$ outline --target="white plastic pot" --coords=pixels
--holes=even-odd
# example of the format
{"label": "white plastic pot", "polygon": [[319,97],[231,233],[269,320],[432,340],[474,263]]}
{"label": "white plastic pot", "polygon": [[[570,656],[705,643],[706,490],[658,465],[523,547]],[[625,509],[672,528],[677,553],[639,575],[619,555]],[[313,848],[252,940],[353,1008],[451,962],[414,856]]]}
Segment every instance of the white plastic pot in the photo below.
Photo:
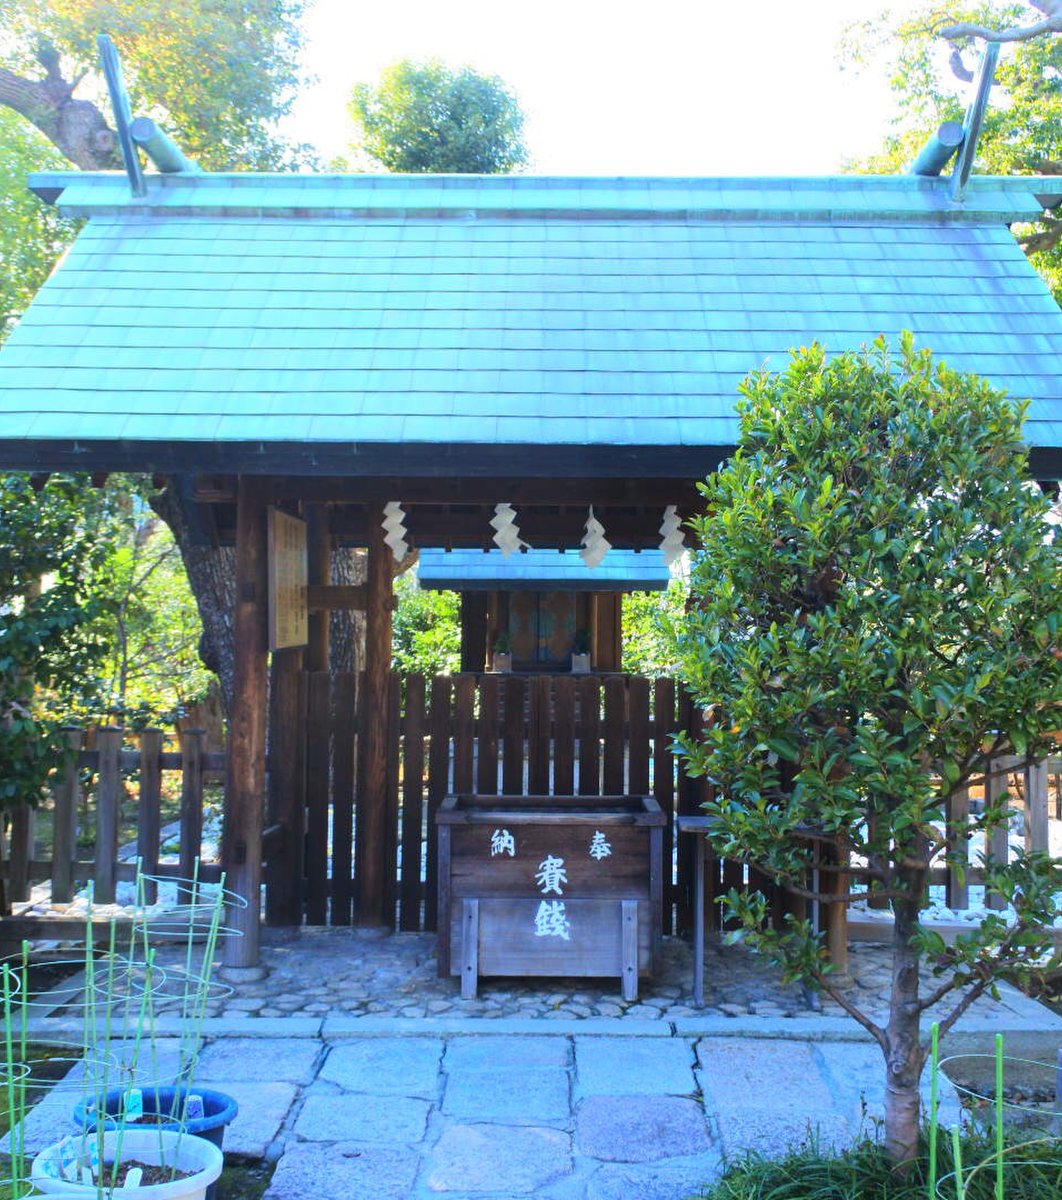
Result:
{"label": "white plastic pot", "polygon": [[[164,1129],[127,1129],[123,1131],[108,1131],[103,1136],[103,1155],[105,1162],[112,1161],[120,1137],[122,1159],[134,1159],[149,1165],[165,1164],[193,1174],[167,1183],[115,1189],[113,1195],[124,1200],[204,1200],[206,1190],[220,1175],[223,1164],[223,1153],[213,1144],[195,1135]],[[58,1143],[42,1151],[33,1161],[31,1179],[38,1190],[51,1196],[76,1196],[86,1200],[97,1197],[98,1187],[75,1183],[59,1177]]]}

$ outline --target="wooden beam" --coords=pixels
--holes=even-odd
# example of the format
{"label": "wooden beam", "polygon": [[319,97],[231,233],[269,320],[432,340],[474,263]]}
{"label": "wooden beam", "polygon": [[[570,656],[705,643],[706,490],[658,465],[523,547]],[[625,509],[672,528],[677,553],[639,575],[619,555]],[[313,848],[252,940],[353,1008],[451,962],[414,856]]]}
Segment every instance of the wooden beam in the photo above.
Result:
{"label": "wooden beam", "polygon": [[[492,506],[484,505],[465,509],[419,506],[414,503],[407,506],[405,523],[412,544],[417,547],[483,548],[492,534],[489,522],[493,512]],[[554,509],[526,508],[519,512],[520,535],[537,549],[578,548],[583,536],[586,518],[585,509],[562,513]],[[604,526],[608,540],[617,548],[632,549],[637,545],[654,546],[659,544],[658,530],[662,510],[639,511],[635,508],[610,508],[595,506],[595,513]],[[339,541],[356,545],[366,545],[372,521],[365,507],[339,506],[332,511],[332,531]]]}
{"label": "wooden beam", "polygon": [[269,760],[268,816],[271,829],[283,829],[284,837],[270,846],[263,834],[266,887],[266,921],[269,926],[297,926],[302,924],[305,826],[305,791],[304,758],[305,718],[304,651],[298,647],[275,652],[272,657],[268,746]]}
{"label": "wooden beam", "polygon": [[344,610],[364,610],[367,600],[367,590],[365,585],[336,585],[310,584],[307,590],[307,601],[310,612]]}
{"label": "wooden beam", "polygon": [[229,747],[228,785],[226,791],[222,859],[227,875],[227,887],[248,902],[246,908],[229,905],[225,923],[236,932],[225,940],[223,962],[230,967],[256,966],[259,956],[259,902],[262,868],[261,845],[264,820],[267,658],[267,608],[266,503],[254,478],[240,477],[238,493],[234,626],[235,652],[233,700]]}
{"label": "wooden beam", "polygon": [[[695,508],[701,506],[694,476],[687,478],[605,478],[497,476],[492,478],[399,476],[371,477],[276,475],[261,479],[268,503],[293,502],[347,504],[370,504],[383,494],[402,500],[403,504],[442,503],[491,505],[504,501],[517,504],[558,505],[647,505],[655,508],[673,504]],[[201,503],[235,503],[236,476],[197,475],[192,495]]]}
{"label": "wooden beam", "polygon": [[383,504],[374,504],[367,531],[368,557],[364,691],[359,699],[361,759],[356,807],[355,923],[364,926],[392,925],[394,905],[389,906],[394,881],[387,878],[388,843],[397,833],[388,828],[388,727],[393,599],[393,554],[384,541]]}

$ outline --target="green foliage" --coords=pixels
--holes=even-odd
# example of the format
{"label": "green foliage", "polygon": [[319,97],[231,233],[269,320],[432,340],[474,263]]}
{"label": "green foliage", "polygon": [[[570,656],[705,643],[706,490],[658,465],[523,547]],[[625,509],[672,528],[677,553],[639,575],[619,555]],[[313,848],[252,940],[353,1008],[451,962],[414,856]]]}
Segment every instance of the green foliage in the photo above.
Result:
{"label": "green foliage", "polygon": [[[752,1154],[730,1165],[720,1181],[702,1192],[697,1200],[925,1200],[929,1192],[929,1156],[924,1141],[919,1156],[906,1173],[898,1173],[879,1145],[866,1140],[850,1150],[837,1153],[811,1145],[771,1159]],[[1040,1200],[1062,1194],[1062,1140],[1022,1141],[1010,1134],[1007,1139],[1005,1182],[1005,1200]],[[967,1181],[966,1200],[996,1200],[994,1170],[984,1169],[971,1173],[972,1165],[992,1160],[995,1148],[990,1136],[970,1132],[962,1137],[962,1160]],[[943,1181],[937,1194],[945,1200],[956,1195],[953,1179],[946,1178],[954,1169],[950,1139],[939,1138],[937,1179]]]}
{"label": "green foliage", "polygon": [[[703,737],[681,739],[687,771],[715,782],[710,840],[723,856],[755,862],[780,883],[807,896],[808,833],[829,839],[851,864],[849,875],[893,904],[895,957],[913,968],[925,953],[944,990],[985,990],[994,978],[1025,975],[1039,958],[1052,965],[1059,957],[1042,927],[1057,915],[1062,866],[1041,855],[988,864],[989,879],[1015,906],[1012,926],[993,916],[947,951],[916,928],[932,858],[943,849],[946,801],[981,771],[984,755],[1044,756],[1062,716],[1062,562],[1046,521],[1048,501],[1027,478],[1021,407],[976,377],[953,372],[904,337],[896,359],[880,340],[872,349],[828,359],[820,346],[794,352],[784,373],[755,373],[742,384],[740,451],[702,486],[707,513],[692,523],[704,548],[692,556],[692,610],[676,629],[675,648],[684,678],[709,717]],[[805,923],[793,919],[782,933],[766,927],[763,897],[734,894],[727,905],[753,947],[769,954],[789,975],[829,987],[823,952]],[[890,1031],[913,1019],[891,1065],[917,1052],[918,997],[895,975]],[[952,837],[990,832],[1008,821],[1001,803]]]}
{"label": "green foliage", "polygon": [[306,0],[186,0],[178,5],[165,0],[7,0],[0,17],[0,29],[9,51],[0,61],[33,78],[41,74],[33,54],[42,40],[60,51],[69,78],[88,73],[98,80],[97,33],[109,32],[120,52],[134,114],[154,116],[187,154],[207,170],[266,170],[292,167],[307,159],[306,147],[294,147],[277,134],[276,124],[289,110],[301,80],[297,61],[302,42],[301,22]]}
{"label": "green foliage", "polygon": [[178,549],[168,528],[150,511],[139,488],[130,480],[113,477],[108,483],[114,518],[108,532],[108,553],[94,581],[94,589],[109,602],[94,627],[106,649],[100,668],[99,694],[94,711],[85,714],[86,719],[106,719],[137,727],[174,722],[190,704],[204,697],[215,678],[202,664],[197,652],[202,626]]}
{"label": "green foliage", "polygon": [[182,565],[168,530],[150,513],[136,480],[113,475],[104,488],[93,488],[85,478],[55,475],[38,492],[24,475],[7,474],[0,479],[0,807],[37,799],[56,754],[55,732],[62,723],[113,721],[134,726],[173,721],[185,705],[205,694],[213,677],[198,662],[199,620]]}
{"label": "green foliage", "polygon": [[49,274],[57,258],[74,236],[76,223],[59,218],[54,209],[41,203],[26,187],[26,177],[31,171],[62,168],[68,165],[60,154],[22,118],[10,110],[0,107],[0,343],[4,340],[16,320]]}
{"label": "green foliage", "polygon": [[436,60],[420,64],[405,60],[385,70],[378,85],[359,84],[354,89],[349,110],[361,134],[361,148],[384,169],[397,172],[502,173],[511,171],[526,163],[527,155],[523,140],[523,115],[516,97],[499,77],[482,76],[469,67],[453,70]]}
{"label": "green foliage", "polygon": [[682,619],[689,590],[684,581],[671,580],[665,592],[636,592],[624,594],[622,604],[622,669],[627,672],[652,677],[674,675],[676,665],[670,630],[673,623]]}
{"label": "green foliage", "polygon": [[[848,57],[858,61],[887,41],[894,55],[890,80],[897,107],[892,131],[882,152],[854,165],[857,171],[890,174],[903,171],[943,121],[962,117],[973,86],[958,79],[951,68],[952,50],[935,32],[941,23],[941,5],[928,2],[893,29],[876,20],[856,27],[849,33]],[[1058,173],[1062,168],[1062,36],[1045,36],[1014,44],[1000,57],[990,104],[980,136],[975,170],[996,175]],[[1062,224],[1046,215],[1038,225],[1017,230],[1034,265],[1062,301]],[[998,28],[1029,21],[1028,5],[991,3],[961,5],[947,10],[947,19],[969,19]],[[967,69],[976,68],[984,45],[967,38],[955,45]]]}
{"label": "green foliage", "polygon": [[395,588],[397,603],[393,623],[393,662],[396,670],[406,673],[422,673],[427,675],[456,673],[460,665],[460,601],[457,592],[421,589],[415,570],[411,570],[396,579]]}
{"label": "green foliage", "polygon": [[89,689],[104,648],[91,626],[104,612],[105,601],[91,593],[91,580],[101,566],[107,551],[94,535],[104,515],[102,501],[88,493],[84,482],[74,477],[54,476],[37,492],[25,475],[0,475],[0,807],[36,802],[57,754],[54,736],[70,699]]}

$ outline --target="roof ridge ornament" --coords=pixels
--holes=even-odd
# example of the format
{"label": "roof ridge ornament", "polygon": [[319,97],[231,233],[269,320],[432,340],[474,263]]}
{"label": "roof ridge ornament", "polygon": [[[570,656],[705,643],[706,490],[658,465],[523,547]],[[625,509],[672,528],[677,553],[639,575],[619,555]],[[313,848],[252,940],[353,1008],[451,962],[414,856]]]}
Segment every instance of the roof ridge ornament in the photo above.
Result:
{"label": "roof ridge ornament", "polygon": [[139,197],[146,197],[147,190],[139,157],[131,133],[132,117],[117,50],[109,34],[98,34],[97,42],[101,63],[111,102],[123,161],[133,195]]}
{"label": "roof ridge ornament", "polygon": [[963,200],[972,169],[1000,50],[1000,43],[991,41],[986,44],[979,72],[974,96],[967,110],[963,124],[963,139],[955,166],[950,177],[950,192],[952,201],[960,204]]}
{"label": "roof ridge ornament", "polygon": [[129,101],[122,73],[120,58],[111,37],[101,33],[97,38],[102,67],[111,101],[122,157],[133,195],[139,197],[147,196],[147,188],[137,147],[143,149],[160,172],[166,174],[200,174],[202,168],[185,156],[178,146],[149,117],[132,118]]}

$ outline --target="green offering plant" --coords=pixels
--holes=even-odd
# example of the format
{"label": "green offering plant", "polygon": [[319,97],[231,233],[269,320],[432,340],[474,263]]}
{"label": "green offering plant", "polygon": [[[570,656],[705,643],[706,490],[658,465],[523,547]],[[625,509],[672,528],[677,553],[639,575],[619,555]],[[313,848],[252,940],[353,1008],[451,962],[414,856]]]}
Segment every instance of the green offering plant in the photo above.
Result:
{"label": "green offering plant", "polygon": [[[739,451],[702,486],[706,512],[691,523],[702,548],[693,555],[690,612],[672,631],[681,674],[707,716],[703,733],[678,739],[687,772],[714,782],[709,837],[718,855],[751,863],[794,897],[798,912],[776,928],[763,893],[729,893],[723,907],[745,941],[780,965],[787,980],[802,980],[825,992],[870,1033],[882,1049],[886,1083],[885,1148],[896,1165],[914,1160],[919,1140],[920,1078],[929,1047],[920,1037],[920,1015],[951,997],[940,1035],[1001,978],[1021,983],[1060,960],[1047,928],[1059,916],[1062,864],[1034,852],[983,863],[985,885],[1007,903],[1010,913],[992,912],[950,946],[919,923],[932,865],[951,853],[956,870],[968,859],[954,848],[1008,827],[1006,795],[967,824],[949,823],[950,799],[984,774],[986,761],[1009,755],[1035,761],[1055,748],[1051,735],[1062,723],[1062,567],[1045,496],[1031,480],[1021,428],[1024,408],[977,377],[952,371],[903,335],[896,357],[881,339],[870,349],[829,358],[821,345],[795,351],[784,372],[752,374],[741,387]],[[846,877],[892,907],[892,985],[887,1018],[880,1023],[834,983],[824,944],[798,907],[847,901]],[[813,845],[826,842],[837,858],[812,877]],[[920,990],[924,966],[935,976],[927,992]]]}

